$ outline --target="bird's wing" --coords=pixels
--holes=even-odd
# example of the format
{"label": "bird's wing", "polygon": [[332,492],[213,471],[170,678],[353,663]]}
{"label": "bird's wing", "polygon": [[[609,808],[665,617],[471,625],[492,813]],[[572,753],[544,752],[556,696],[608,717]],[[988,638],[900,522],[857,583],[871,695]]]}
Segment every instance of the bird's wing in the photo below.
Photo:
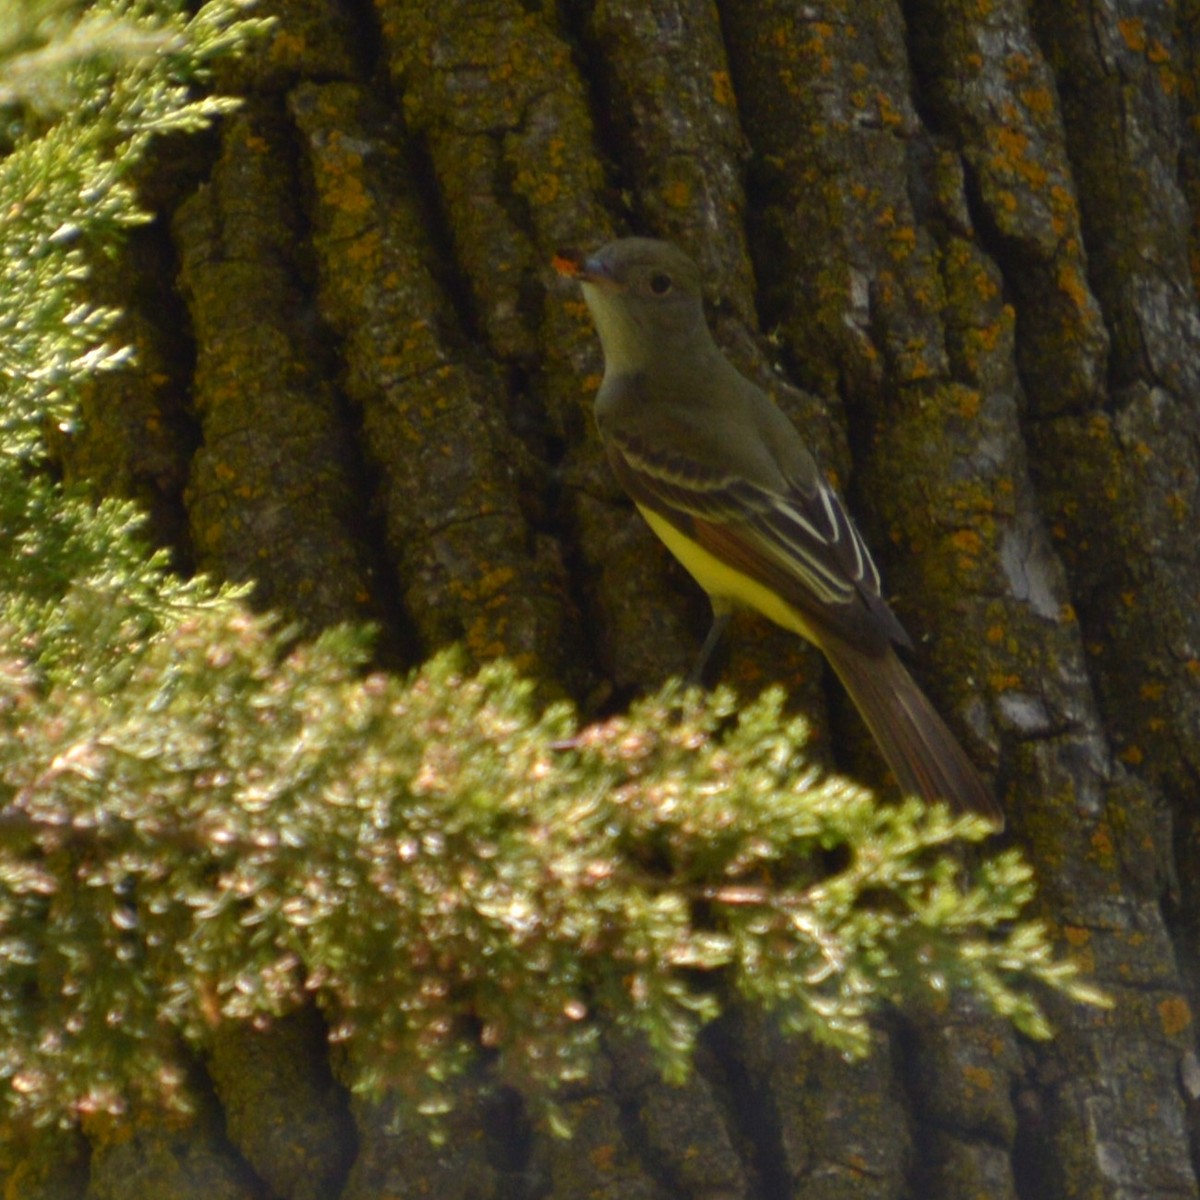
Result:
{"label": "bird's wing", "polygon": [[727,473],[677,452],[652,449],[639,437],[613,433],[605,439],[610,461],[620,482],[636,502],[652,510],[723,561],[771,589],[808,618],[865,648],[880,649],[888,640],[910,645],[907,635],[880,594],[880,575],[840,498],[820,479],[809,484],[790,480],[784,490],[766,488],[734,473]]}

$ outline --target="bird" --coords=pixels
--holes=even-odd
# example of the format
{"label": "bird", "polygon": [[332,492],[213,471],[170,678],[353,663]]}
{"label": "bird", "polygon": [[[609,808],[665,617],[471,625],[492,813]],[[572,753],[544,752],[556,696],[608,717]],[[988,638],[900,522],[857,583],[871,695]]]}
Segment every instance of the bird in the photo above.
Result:
{"label": "bird", "polygon": [[880,574],[843,501],[824,477],[798,430],[765,391],[731,364],[710,333],[703,308],[701,271],[687,254],[670,242],[625,236],[588,255],[575,250],[558,251],[552,262],[559,273],[579,282],[601,343],[605,371],[594,402],[595,422],[612,471],[652,530],[709,596],[714,618],[690,677],[699,680],[734,610],[748,607],[817,646],[846,690],[903,791],[985,817],[998,829],[1004,828],[1003,813],[975,766],[900,659],[895,647],[912,648],[912,641],[882,595]]}

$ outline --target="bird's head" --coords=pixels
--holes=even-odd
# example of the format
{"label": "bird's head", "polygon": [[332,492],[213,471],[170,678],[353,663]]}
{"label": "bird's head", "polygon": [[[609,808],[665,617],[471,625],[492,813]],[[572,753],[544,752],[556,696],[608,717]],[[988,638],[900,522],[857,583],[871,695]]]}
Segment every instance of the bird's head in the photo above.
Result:
{"label": "bird's head", "polygon": [[612,241],[588,257],[573,251],[560,251],[553,261],[558,272],[579,281],[601,340],[607,370],[616,373],[638,371],[673,348],[681,348],[701,331],[706,331],[698,267],[684,252],[667,242],[644,238],[626,238]]}

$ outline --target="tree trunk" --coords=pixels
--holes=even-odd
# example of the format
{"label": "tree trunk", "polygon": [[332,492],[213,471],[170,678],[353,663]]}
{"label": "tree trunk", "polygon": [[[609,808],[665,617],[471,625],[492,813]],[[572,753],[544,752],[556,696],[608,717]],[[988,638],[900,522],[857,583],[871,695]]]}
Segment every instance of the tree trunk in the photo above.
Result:
{"label": "tree trunk", "polygon": [[[962,1006],[878,1023],[875,1054],[851,1066],[742,1009],[712,1029],[689,1084],[665,1086],[639,1047],[609,1042],[602,1081],[570,1099],[574,1141],[529,1126],[518,1097],[465,1091],[442,1148],[390,1107],[346,1095],[315,1015],[257,1035],[227,1035],[195,1070],[201,1116],[182,1131],[145,1118],[131,1141],[96,1133],[26,1194],[100,1198],[655,1197],[752,1198],[1195,1197],[1200,1075],[1191,1016],[1200,932],[1200,317],[1193,275],[1193,227],[1200,196],[1200,7],[1195,0],[859,0],[375,1],[277,0],[275,35],[223,85],[247,97],[197,165],[164,160],[147,186],[162,219],[136,237],[127,283],[115,283],[143,374],[98,386],[67,466],[148,503],[184,565],[257,584],[256,600],[316,628],[341,620],[379,621],[383,662],[404,667],[457,640],[479,661],[504,654],[594,715],[686,668],[707,624],[706,604],[614,485],[590,418],[600,348],[576,289],[554,279],[551,253],[636,231],[677,240],[702,264],[717,337],[741,367],[772,390],[847,495],[917,648],[912,667],[1002,797],[1012,837],[1035,863],[1044,915],[1116,1003],[1110,1011],[1061,1007],[1054,1042],[1034,1046]],[[783,680],[842,770],[877,779],[879,765],[840,698],[827,707],[819,658],[796,639],[749,617],[736,621],[724,673],[746,695]]]}

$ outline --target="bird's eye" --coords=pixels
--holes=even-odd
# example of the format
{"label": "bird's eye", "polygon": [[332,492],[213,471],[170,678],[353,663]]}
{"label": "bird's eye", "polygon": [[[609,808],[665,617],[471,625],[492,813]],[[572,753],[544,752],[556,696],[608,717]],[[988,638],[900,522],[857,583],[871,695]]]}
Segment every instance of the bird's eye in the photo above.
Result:
{"label": "bird's eye", "polygon": [[664,296],[670,291],[673,285],[671,277],[664,273],[658,272],[651,275],[649,282],[650,289],[656,296]]}

